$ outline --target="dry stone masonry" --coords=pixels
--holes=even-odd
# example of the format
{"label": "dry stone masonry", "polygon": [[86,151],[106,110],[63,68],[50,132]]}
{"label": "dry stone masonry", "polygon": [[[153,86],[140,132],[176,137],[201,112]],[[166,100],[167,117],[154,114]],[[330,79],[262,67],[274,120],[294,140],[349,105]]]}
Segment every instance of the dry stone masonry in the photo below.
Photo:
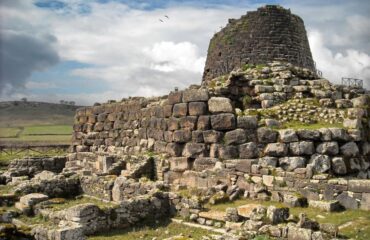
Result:
{"label": "dry stone masonry", "polygon": [[[2,183],[13,188],[14,194],[2,195],[0,199],[1,204],[15,205],[20,213],[28,216],[39,215],[54,224],[52,228],[43,226],[34,227],[30,234],[37,240],[83,239],[87,236],[112,229],[134,226],[145,221],[169,217],[177,215],[191,223],[224,230],[225,235],[210,239],[237,239],[252,238],[261,234],[283,239],[296,240],[330,239],[337,237],[338,228],[331,224],[320,224],[303,214],[294,217],[290,213],[291,207],[310,207],[329,212],[353,209],[370,211],[370,95],[364,88],[335,85],[316,75],[302,20],[279,6],[266,6],[244,16],[239,20],[233,20],[211,40],[202,86],[193,85],[186,89],[173,91],[166,96],[148,98],[134,97],[78,109],[76,113],[71,150],[67,158],[27,159],[13,161],[0,178]],[[266,206],[251,204],[230,208],[223,212],[206,211],[206,204],[213,205],[235,200],[240,198],[283,203],[286,207]],[[82,196],[105,204],[83,203],[54,212],[51,206],[63,198],[78,199]],[[0,214],[2,221],[17,225],[16,212],[8,211]]]}

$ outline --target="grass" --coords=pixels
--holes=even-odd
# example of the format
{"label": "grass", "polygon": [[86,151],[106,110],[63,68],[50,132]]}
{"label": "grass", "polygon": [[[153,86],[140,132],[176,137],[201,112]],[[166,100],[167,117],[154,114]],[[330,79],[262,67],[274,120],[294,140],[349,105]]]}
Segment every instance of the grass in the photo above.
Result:
{"label": "grass", "polygon": [[21,128],[18,128],[12,127],[10,128],[0,128],[0,138],[13,138],[17,137],[17,135],[21,130]]}
{"label": "grass", "polygon": [[72,133],[73,129],[72,130],[72,125],[52,125],[50,126],[32,126],[26,127],[23,133],[21,134],[26,135],[69,135]]}
{"label": "grass", "polygon": [[89,240],[130,240],[134,239],[151,240],[154,238],[158,239],[163,239],[182,234],[184,237],[177,240],[186,240],[188,239],[201,240],[203,236],[215,233],[202,229],[189,227],[178,223],[167,221],[161,221],[161,223],[146,225],[148,226],[140,226],[135,228],[131,228],[116,230],[112,230],[107,233],[103,233],[96,236],[89,237]]}
{"label": "grass", "polygon": [[316,130],[322,128],[343,128],[343,124],[341,123],[332,123],[334,124],[321,122],[317,123],[314,123],[310,124],[297,121],[291,121],[293,122],[288,122],[283,124],[282,128],[284,129],[289,128],[297,130],[299,129]]}
{"label": "grass", "polygon": [[0,185],[0,194],[7,194],[12,192],[12,190],[13,186],[9,185]]}
{"label": "grass", "polygon": [[[348,210],[340,212],[324,212],[318,209],[309,207],[305,208],[295,207],[290,209],[290,213],[297,217],[301,213],[305,213],[308,217],[315,220],[320,223],[331,223],[340,226],[347,223],[352,222],[354,223],[347,227],[340,229],[339,233],[347,237],[355,239],[370,239],[370,214],[368,211],[358,210]],[[261,201],[246,199],[241,199],[233,202],[221,203],[222,204],[213,205],[207,204],[205,207],[212,210],[219,211],[226,211],[227,208],[232,207],[236,207],[247,204],[259,204],[267,207],[273,205],[277,207],[287,207],[282,203],[278,202],[266,201]]]}

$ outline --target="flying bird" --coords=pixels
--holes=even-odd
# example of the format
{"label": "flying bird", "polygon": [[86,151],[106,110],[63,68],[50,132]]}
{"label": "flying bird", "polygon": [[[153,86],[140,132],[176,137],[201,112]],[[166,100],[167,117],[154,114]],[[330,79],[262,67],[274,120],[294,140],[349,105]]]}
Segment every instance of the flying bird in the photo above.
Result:
{"label": "flying bird", "polygon": [[161,19],[159,19],[160,22],[165,22]]}
{"label": "flying bird", "polygon": [[170,18],[166,15],[164,16],[168,19]]}

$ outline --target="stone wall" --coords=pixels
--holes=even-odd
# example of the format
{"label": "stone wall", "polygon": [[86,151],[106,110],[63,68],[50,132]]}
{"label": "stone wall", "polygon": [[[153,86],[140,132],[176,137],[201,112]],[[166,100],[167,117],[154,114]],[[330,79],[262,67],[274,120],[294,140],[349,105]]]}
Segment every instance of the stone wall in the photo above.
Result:
{"label": "stone wall", "polygon": [[301,18],[291,13],[290,11],[279,6],[270,6],[268,5],[257,10],[249,12],[238,20],[230,19],[228,25],[219,32],[214,35],[209,44],[208,54],[203,79],[204,83],[216,77],[227,74],[236,68],[241,67],[246,64],[258,64],[270,62],[276,60],[288,62],[298,66],[314,70],[315,68],[305,30],[304,24]]}

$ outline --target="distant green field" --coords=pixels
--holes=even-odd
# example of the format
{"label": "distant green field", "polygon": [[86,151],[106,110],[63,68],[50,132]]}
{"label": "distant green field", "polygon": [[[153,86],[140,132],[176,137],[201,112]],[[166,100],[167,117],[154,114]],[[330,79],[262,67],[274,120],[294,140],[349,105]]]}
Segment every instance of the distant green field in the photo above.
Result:
{"label": "distant green field", "polygon": [[0,142],[38,142],[49,143],[47,142],[56,143],[69,143],[71,140],[72,129],[72,125],[42,125],[40,126],[28,126],[17,128],[0,128]]}

